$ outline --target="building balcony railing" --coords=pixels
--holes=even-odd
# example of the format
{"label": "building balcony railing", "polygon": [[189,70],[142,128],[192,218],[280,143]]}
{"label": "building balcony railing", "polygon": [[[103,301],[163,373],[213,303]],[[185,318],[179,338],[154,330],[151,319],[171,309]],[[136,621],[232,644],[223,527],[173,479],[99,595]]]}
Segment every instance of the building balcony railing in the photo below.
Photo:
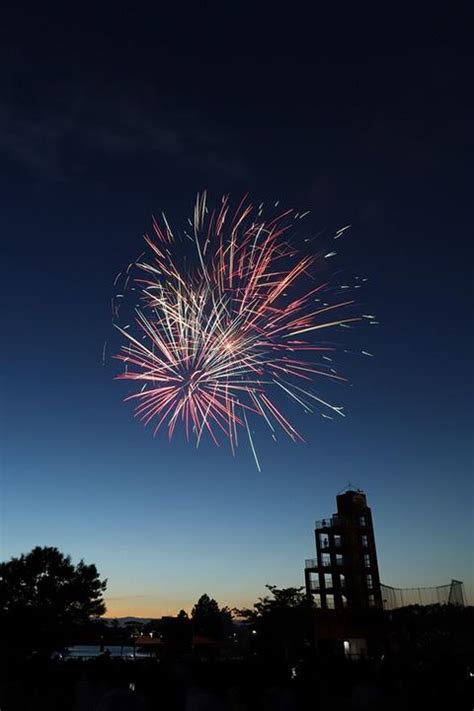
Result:
{"label": "building balcony railing", "polygon": [[[340,579],[339,582],[339,586],[338,586],[333,583],[325,583],[323,587],[326,593],[333,593],[339,587],[339,589],[345,592],[346,590],[346,583],[344,579]],[[319,593],[322,589],[319,580],[309,580],[309,588],[311,592]]]}
{"label": "building balcony railing", "polygon": [[315,521],[315,529],[330,528],[343,527],[347,527],[357,525],[355,521],[339,515],[334,515],[327,518],[320,520]]}
{"label": "building balcony railing", "polygon": [[345,562],[343,558],[337,558],[334,562],[330,559],[322,558],[321,562],[318,562],[318,559],[305,559],[305,569],[312,569],[322,567],[326,568],[335,567],[339,568],[345,565]]}
{"label": "building balcony railing", "polygon": [[328,541],[324,541],[320,544],[321,550],[325,550],[323,551],[329,550],[333,548],[340,549],[342,548],[342,543],[340,540],[336,539],[332,545],[332,543]]}
{"label": "building balcony railing", "polygon": [[315,521],[315,529],[319,529],[345,527],[353,527],[365,529],[368,523],[366,514],[349,516],[335,514],[327,518]]}

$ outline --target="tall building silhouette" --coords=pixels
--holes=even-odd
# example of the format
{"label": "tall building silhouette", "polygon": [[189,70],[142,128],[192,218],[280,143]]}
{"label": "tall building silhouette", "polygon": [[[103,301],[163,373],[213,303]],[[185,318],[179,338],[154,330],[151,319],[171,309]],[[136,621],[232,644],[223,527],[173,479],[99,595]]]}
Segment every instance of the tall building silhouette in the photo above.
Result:
{"label": "tall building silhouette", "polygon": [[382,608],[382,598],[378,567],[372,516],[364,491],[350,489],[337,496],[337,512],[328,518],[316,522],[315,527],[316,551],[316,559],[306,560],[305,571],[306,592],[313,597],[317,607],[323,609],[362,611],[368,608]]}

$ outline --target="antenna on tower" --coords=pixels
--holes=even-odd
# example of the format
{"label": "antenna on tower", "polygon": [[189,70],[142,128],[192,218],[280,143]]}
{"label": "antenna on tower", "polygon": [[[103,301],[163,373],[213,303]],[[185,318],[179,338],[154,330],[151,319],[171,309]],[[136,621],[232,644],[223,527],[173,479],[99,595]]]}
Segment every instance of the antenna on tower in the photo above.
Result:
{"label": "antenna on tower", "polygon": [[340,494],[344,493],[349,490],[356,491],[363,491],[359,488],[361,487],[354,486],[349,480],[348,483],[344,488],[337,493]]}

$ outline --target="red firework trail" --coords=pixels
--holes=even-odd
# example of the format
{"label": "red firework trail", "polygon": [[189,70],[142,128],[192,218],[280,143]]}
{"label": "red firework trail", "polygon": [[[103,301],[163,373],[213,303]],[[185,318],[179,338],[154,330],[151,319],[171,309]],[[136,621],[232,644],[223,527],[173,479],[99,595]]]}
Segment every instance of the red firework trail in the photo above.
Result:
{"label": "red firework trail", "polygon": [[[310,413],[315,405],[343,416],[342,409],[322,400],[312,389],[312,382],[318,378],[345,380],[336,373],[328,356],[323,354],[335,349],[317,340],[320,331],[360,320],[348,312],[355,300],[339,297],[332,303],[323,302],[320,297],[328,298],[330,283],[320,277],[325,258],[334,255],[303,255],[290,245],[288,236],[295,220],[294,210],[287,210],[267,221],[262,216],[262,209],[253,207],[245,197],[234,211],[227,196],[217,209],[208,209],[205,193],[197,196],[191,233],[177,240],[164,214],[161,221],[153,220],[153,236],[145,236],[151,257],[140,256],[135,265],[139,272],[132,282],[139,297],[136,309],[135,326],[117,327],[126,340],[116,357],[125,363],[125,370],[117,378],[135,382],[139,389],[125,399],[136,402],[135,414],[146,424],[153,423],[155,435],[161,427],[167,427],[170,439],[178,423],[182,423],[188,438],[193,437],[198,443],[206,431],[217,445],[219,432],[228,439],[233,452],[238,443],[238,430],[244,428],[259,468],[248,419],[250,415],[262,418],[275,436],[276,428],[281,428],[294,441],[303,439],[282,411],[274,396],[279,392]],[[193,247],[194,268],[186,255],[185,245]],[[126,286],[129,282],[130,264],[126,274]],[[346,228],[336,233],[336,240]]]}

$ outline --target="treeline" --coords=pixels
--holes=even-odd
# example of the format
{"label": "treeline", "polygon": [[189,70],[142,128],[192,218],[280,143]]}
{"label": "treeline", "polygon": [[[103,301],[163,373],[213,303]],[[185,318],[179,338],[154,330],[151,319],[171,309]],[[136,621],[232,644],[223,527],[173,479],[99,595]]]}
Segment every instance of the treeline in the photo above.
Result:
{"label": "treeline", "polygon": [[312,629],[310,614],[312,606],[302,588],[279,589],[274,586],[267,586],[270,594],[258,600],[252,609],[232,610],[219,604],[206,594],[202,595],[193,608],[190,616],[182,609],[176,617],[150,621],[142,626],[132,623],[123,628],[109,624],[102,616],[107,611],[103,597],[108,581],[101,579],[95,565],[86,565],[82,559],[76,566],[69,557],[52,547],[36,547],[30,552],[0,564],[0,598],[2,602],[0,617],[4,653],[27,656],[33,652],[49,654],[74,643],[133,642],[137,635],[158,635],[169,650],[185,650],[192,644],[215,643],[232,643],[245,637],[251,650],[269,650],[288,658],[296,656],[302,648],[310,644]]}
{"label": "treeline", "polygon": [[[36,547],[29,553],[0,564],[0,623],[3,655],[28,657],[34,652],[46,655],[75,643],[134,644],[139,634],[157,637],[170,655],[185,653],[194,646],[215,643],[215,648],[235,645],[236,652],[269,659],[281,659],[293,665],[318,653],[318,612],[302,587],[280,589],[272,585],[267,586],[267,594],[259,599],[251,609],[231,609],[219,606],[218,602],[204,593],[188,615],[183,609],[175,616],[140,624],[134,622],[122,628],[103,619],[106,608],[103,597],[108,580],[101,580],[95,565],[85,565],[83,559],[76,565],[56,548]],[[434,605],[425,607],[412,606],[382,614],[382,646],[388,654],[394,654],[413,661],[454,657],[468,660],[473,648],[474,608]]]}

